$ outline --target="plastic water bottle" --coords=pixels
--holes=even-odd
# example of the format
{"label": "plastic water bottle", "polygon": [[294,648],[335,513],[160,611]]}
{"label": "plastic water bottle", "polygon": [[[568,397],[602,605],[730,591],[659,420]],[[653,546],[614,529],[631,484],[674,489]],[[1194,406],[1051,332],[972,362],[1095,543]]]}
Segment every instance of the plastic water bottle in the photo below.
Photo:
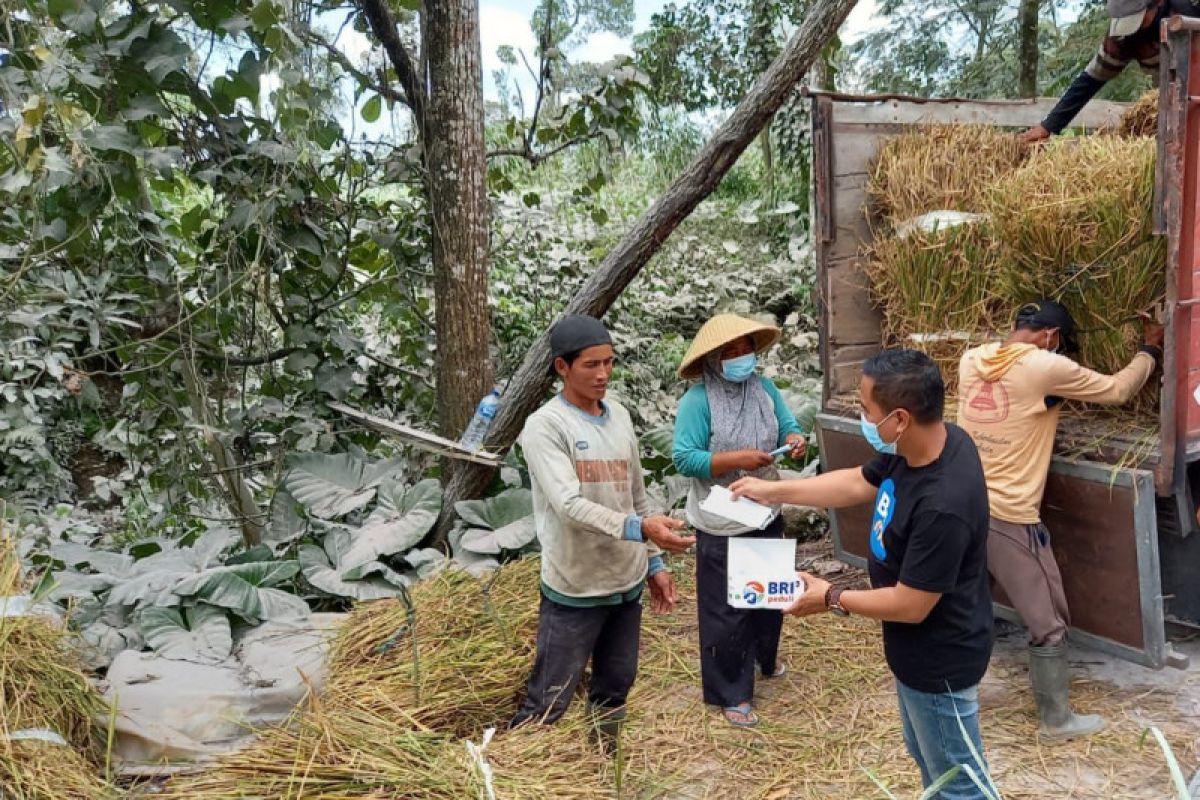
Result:
{"label": "plastic water bottle", "polygon": [[491,423],[499,407],[500,397],[498,390],[494,389],[480,401],[474,415],[463,436],[460,443],[463,448],[471,452],[476,452],[481,449]]}

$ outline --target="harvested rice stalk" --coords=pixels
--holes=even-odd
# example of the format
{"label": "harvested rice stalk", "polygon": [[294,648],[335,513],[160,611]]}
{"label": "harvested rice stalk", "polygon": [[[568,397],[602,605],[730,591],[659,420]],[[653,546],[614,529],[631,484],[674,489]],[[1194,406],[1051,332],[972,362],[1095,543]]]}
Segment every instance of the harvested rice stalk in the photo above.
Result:
{"label": "harvested rice stalk", "polygon": [[1156,137],[1158,129],[1159,95],[1159,89],[1151,89],[1142,95],[1135,104],[1123,113],[1117,127],[1117,135],[1127,138]]}
{"label": "harvested rice stalk", "polygon": [[[79,668],[80,661],[67,633],[54,620],[39,616],[0,617],[0,789],[0,795],[28,800],[94,800],[116,796],[116,790],[99,777],[103,754],[102,739],[95,723],[105,710],[101,700]],[[13,543],[0,529],[0,583],[6,596],[21,592],[19,563]]]}
{"label": "harvested rice stalk", "polygon": [[532,665],[539,596],[538,561],[528,559],[501,569],[490,583],[483,583],[462,572],[447,571],[413,589],[410,608],[404,601],[392,600],[364,604],[346,625],[334,647],[328,685],[331,692],[355,696],[364,707],[402,709],[416,725],[473,736],[483,726],[499,722],[514,710],[524,675]]}
{"label": "harvested rice stalk", "polygon": [[890,138],[882,147],[873,165],[867,191],[872,217],[884,219],[888,232],[897,224],[913,217],[936,210],[981,211],[986,187],[1022,164],[1029,152],[1012,134],[989,126],[961,124],[936,124]]}

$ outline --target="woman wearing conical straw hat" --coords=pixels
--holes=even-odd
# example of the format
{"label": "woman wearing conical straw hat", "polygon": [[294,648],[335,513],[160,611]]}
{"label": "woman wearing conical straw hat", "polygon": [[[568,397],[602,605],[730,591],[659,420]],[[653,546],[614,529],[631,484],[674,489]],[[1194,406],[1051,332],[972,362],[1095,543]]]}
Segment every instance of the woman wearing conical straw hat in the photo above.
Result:
{"label": "woman wearing conical straw hat", "polygon": [[780,611],[735,609],[727,604],[727,551],[730,537],[782,538],[784,529],[777,506],[770,524],[761,532],[703,511],[699,506],[714,484],[725,486],[744,476],[777,478],[771,451],[786,444],[795,458],[804,453],[806,438],[772,380],[756,373],[757,357],[779,341],[779,328],[733,314],[718,314],[703,325],[677,370],[681,377],[699,379],[681,398],[674,430],[673,462],[680,473],[692,479],[686,510],[688,521],[697,531],[697,584],[703,694],[705,702],[720,707],[730,724],[744,728],[758,723],[751,701],[757,669],[766,677],[781,677],[786,667],[777,659],[782,617]]}

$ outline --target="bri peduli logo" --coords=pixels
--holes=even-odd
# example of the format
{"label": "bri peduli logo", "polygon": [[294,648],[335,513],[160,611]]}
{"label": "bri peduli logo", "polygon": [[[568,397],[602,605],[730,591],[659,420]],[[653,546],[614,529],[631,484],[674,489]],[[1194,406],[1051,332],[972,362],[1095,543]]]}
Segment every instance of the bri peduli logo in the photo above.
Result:
{"label": "bri peduli logo", "polygon": [[755,581],[748,581],[745,586],[742,593],[743,601],[749,605],[756,605],[761,603],[766,593],[765,588],[762,583]]}

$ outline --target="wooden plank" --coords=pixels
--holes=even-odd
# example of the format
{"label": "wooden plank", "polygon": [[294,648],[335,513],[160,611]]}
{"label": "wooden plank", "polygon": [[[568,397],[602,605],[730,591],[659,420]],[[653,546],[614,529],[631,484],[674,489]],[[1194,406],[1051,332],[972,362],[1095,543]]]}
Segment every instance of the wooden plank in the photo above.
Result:
{"label": "wooden plank", "polygon": [[831,261],[859,254],[864,244],[870,243],[874,239],[866,209],[867,196],[865,191],[866,175],[855,175],[834,178],[832,195],[833,201],[835,226],[832,238],[825,253]]}
{"label": "wooden plank", "polygon": [[838,123],[833,126],[831,135],[833,144],[832,171],[834,176],[867,174],[879,148],[880,142],[887,137],[899,132],[901,128],[889,126],[881,129],[856,124]]}
{"label": "wooden plank", "polygon": [[862,373],[862,365],[865,360],[879,351],[881,346],[877,342],[863,345],[843,346],[831,352],[831,361],[826,399],[840,395],[857,397],[857,391]]}
{"label": "wooden plank", "polygon": [[880,341],[881,316],[872,304],[868,288],[868,279],[858,259],[845,259],[831,262],[826,267],[826,295],[829,313],[828,320],[829,345],[835,348],[842,345],[850,345],[876,343]]}
{"label": "wooden plank", "polygon": [[[930,99],[926,102],[892,99],[879,102],[861,102],[833,101],[833,117],[835,123],[893,124],[913,124],[951,122],[987,124],[1013,128],[1027,128],[1042,121],[1057,102],[1056,98],[1043,98],[1036,100],[984,101]],[[1086,105],[1073,122],[1073,127],[1096,128],[1117,122],[1128,106],[1125,104],[1094,100]]]}
{"label": "wooden plank", "polygon": [[484,451],[473,452],[465,449],[458,443],[434,434],[418,430],[353,408],[337,402],[330,402],[328,406],[361,424],[385,435],[400,439],[408,444],[442,456],[496,468],[502,464],[499,455]]}
{"label": "wooden plank", "polygon": [[1046,488],[1041,517],[1051,532],[1051,542],[1062,577],[1073,626],[1136,648],[1144,647],[1138,566],[1134,513],[1135,497],[1132,489],[1070,477],[1051,469]]}

